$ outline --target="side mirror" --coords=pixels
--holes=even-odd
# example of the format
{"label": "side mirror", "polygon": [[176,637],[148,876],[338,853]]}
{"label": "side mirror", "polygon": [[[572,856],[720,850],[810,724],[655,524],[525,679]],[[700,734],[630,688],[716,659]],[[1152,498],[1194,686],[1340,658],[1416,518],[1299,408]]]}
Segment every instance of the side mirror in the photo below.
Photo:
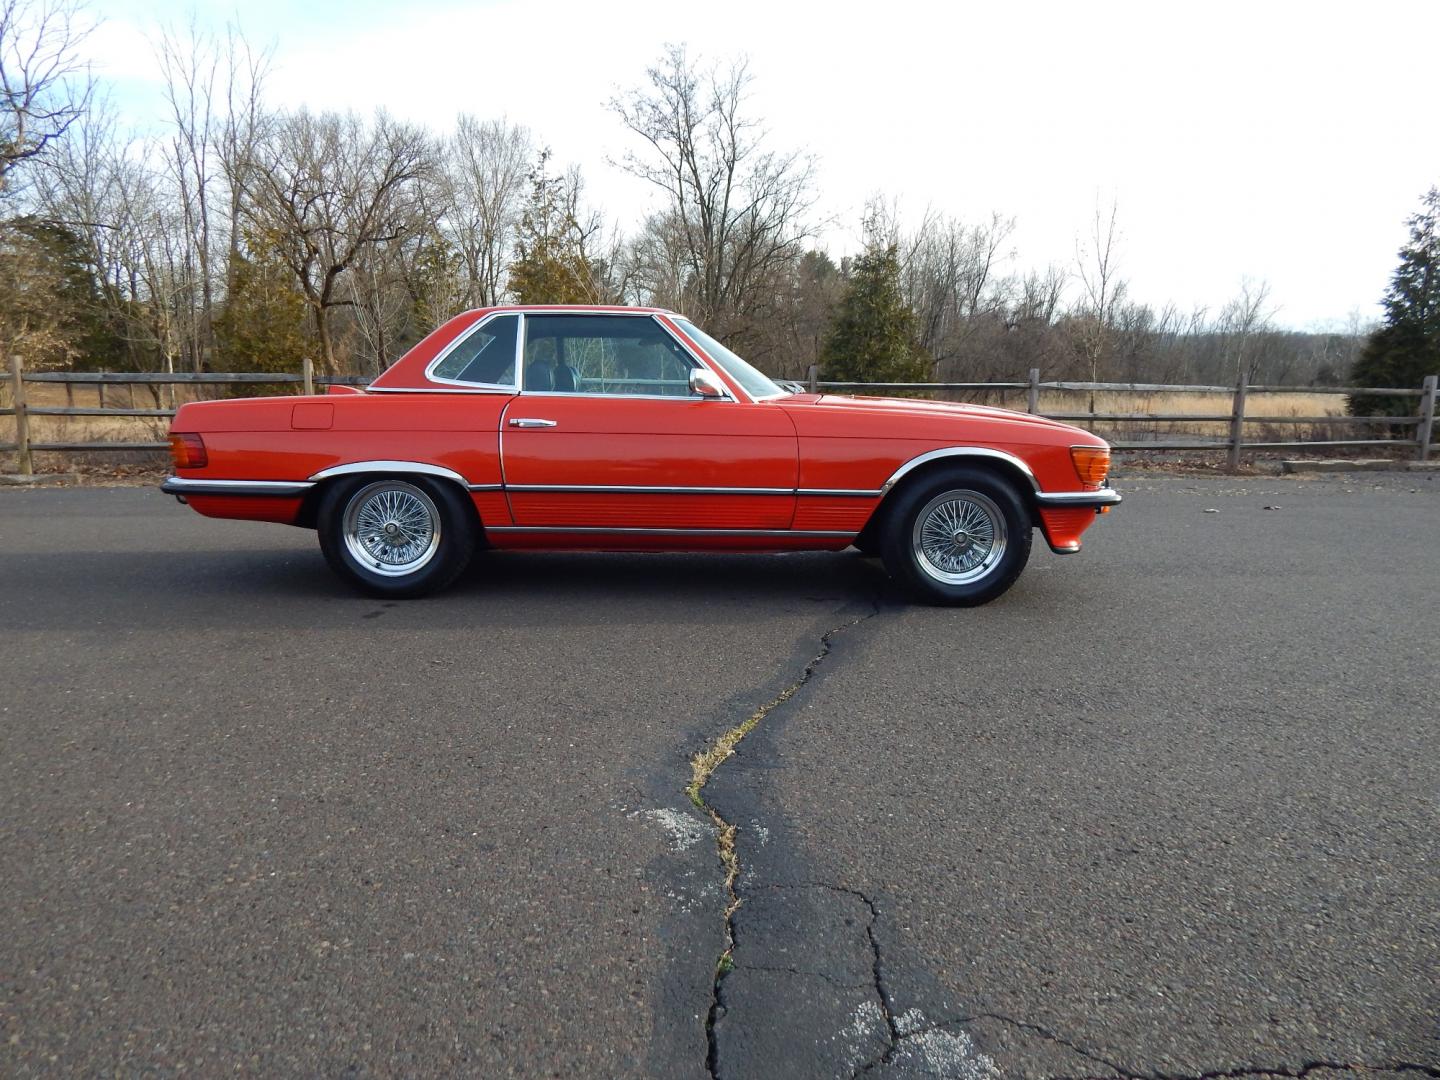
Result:
{"label": "side mirror", "polygon": [[690,368],[689,379],[689,387],[691,394],[710,399],[721,399],[729,396],[723,384],[715,374],[707,369],[698,367]]}

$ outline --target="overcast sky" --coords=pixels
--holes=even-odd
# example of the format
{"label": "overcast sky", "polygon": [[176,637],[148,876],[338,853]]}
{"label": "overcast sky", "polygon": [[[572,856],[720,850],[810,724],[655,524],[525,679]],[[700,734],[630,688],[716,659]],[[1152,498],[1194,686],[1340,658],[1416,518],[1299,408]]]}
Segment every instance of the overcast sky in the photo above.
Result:
{"label": "overcast sky", "polygon": [[[1119,202],[1121,268],[1137,300],[1219,308],[1247,277],[1269,282],[1278,324],[1299,328],[1340,327],[1352,311],[1374,318],[1409,216],[1428,187],[1440,183],[1440,111],[1434,95],[1440,13],[1438,0],[1322,2],[975,3],[787,3],[783,0],[579,2],[415,2],[246,0],[238,20],[252,42],[274,46],[271,103],[368,112],[377,106],[444,131],[459,111],[523,122],[560,162],[582,164],[591,201],[628,229],[654,200],[644,185],[607,163],[634,146],[604,104],[617,90],[636,85],[668,41],[717,60],[750,57],[753,112],[765,119],[775,148],[804,148],[819,158],[818,213],[833,222],[822,242],[837,257],[858,247],[860,209],[875,192],[899,200],[903,217],[916,220],[929,208],[967,220],[1014,216],[1013,266],[1074,265],[1076,240],[1088,230],[1097,203]],[[142,127],[163,109],[150,42],[163,22],[223,25],[236,8],[161,0],[97,0],[91,8],[104,22],[87,46],[125,118]]]}

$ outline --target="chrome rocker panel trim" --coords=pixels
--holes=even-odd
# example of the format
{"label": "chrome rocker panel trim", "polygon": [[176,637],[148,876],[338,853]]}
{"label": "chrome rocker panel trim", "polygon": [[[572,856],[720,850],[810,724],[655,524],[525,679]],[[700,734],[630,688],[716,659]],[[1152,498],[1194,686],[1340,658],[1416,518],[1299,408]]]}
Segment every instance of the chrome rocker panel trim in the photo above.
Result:
{"label": "chrome rocker panel trim", "polygon": [[486,533],[567,534],[633,534],[656,535],[735,536],[821,538],[853,538],[857,533],[853,531],[811,531],[780,529],[639,527],[541,526],[495,526],[486,528]]}
{"label": "chrome rocker panel trim", "polygon": [[315,485],[311,482],[236,480],[205,480],[168,476],[161,485],[161,492],[177,496],[196,495],[227,495],[280,497],[302,495]]}
{"label": "chrome rocker panel trim", "polygon": [[510,493],[634,494],[687,495],[712,495],[761,496],[768,495],[791,496],[797,494],[794,488],[695,487],[644,485],[555,485],[533,484],[507,484],[504,489]]}

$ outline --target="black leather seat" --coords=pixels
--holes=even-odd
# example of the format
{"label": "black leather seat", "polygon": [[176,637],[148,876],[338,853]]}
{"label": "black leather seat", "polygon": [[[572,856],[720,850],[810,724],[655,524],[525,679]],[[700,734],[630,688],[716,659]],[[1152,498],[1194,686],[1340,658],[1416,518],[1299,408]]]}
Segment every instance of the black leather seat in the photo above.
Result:
{"label": "black leather seat", "polygon": [[525,389],[529,391],[551,391],[554,387],[553,369],[549,363],[544,361],[536,361],[527,366],[525,373]]}

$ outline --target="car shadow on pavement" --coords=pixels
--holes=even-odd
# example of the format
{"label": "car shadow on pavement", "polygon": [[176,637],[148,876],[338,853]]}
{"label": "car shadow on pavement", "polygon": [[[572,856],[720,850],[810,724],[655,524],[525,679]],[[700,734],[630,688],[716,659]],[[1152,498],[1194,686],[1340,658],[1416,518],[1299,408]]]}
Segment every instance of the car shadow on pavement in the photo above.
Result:
{"label": "car shadow on pavement", "polygon": [[270,550],[121,552],[69,551],[16,557],[0,573],[6,599],[0,605],[16,624],[33,629],[79,629],[130,624],[153,617],[187,625],[309,628],[402,611],[432,625],[472,626],[501,612],[506,621],[612,621],[624,618],[658,622],[692,620],[698,611],[717,621],[741,620],[758,605],[789,608],[854,601],[901,601],[879,563],[854,553],[734,554],[482,553],[449,589],[421,600],[394,600],[361,594],[338,579],[315,550]]}

